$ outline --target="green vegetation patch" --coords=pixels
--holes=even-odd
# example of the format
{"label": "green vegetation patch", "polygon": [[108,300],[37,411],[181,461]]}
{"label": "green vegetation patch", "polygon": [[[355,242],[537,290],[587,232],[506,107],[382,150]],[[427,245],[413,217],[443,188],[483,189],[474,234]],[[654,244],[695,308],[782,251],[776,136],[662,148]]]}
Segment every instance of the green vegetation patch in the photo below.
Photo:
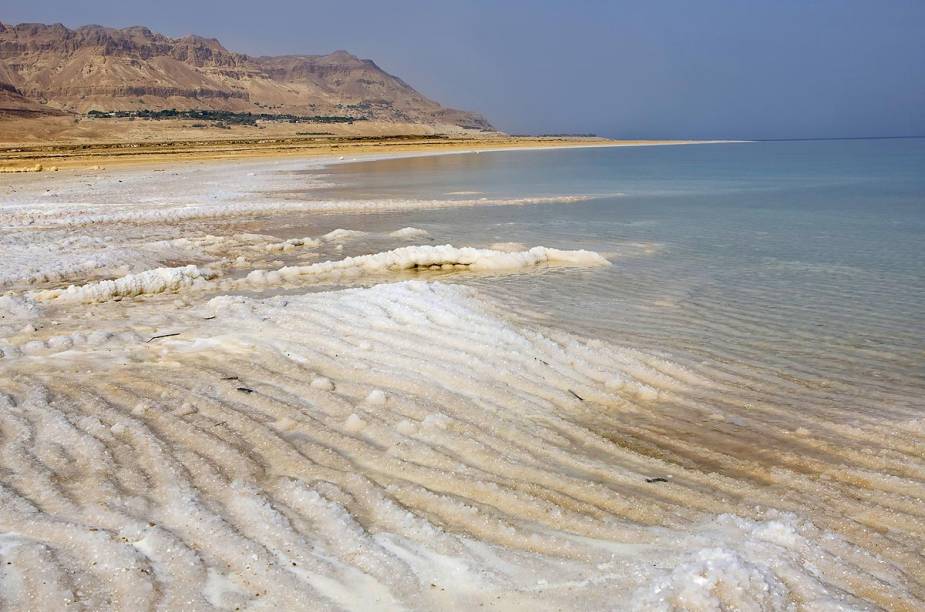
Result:
{"label": "green vegetation patch", "polygon": [[102,119],[121,118],[155,120],[172,120],[176,119],[217,122],[227,126],[234,125],[248,125],[255,126],[258,121],[270,122],[293,123],[350,124],[359,121],[364,121],[369,118],[362,116],[332,115],[314,115],[306,116],[287,114],[255,113],[244,113],[215,110],[179,110],[175,109],[157,110],[142,109],[126,111],[104,111],[92,110],[87,113],[87,118]]}

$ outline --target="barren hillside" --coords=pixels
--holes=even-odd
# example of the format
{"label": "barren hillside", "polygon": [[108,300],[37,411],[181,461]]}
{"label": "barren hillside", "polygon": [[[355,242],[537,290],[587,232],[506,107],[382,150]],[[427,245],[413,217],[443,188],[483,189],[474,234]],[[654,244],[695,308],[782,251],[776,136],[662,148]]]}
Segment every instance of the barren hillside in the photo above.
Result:
{"label": "barren hillside", "polygon": [[171,38],[142,27],[116,29],[93,25],[72,30],[62,25],[22,24],[14,26],[0,24],[0,113],[37,114],[47,112],[127,111],[176,109],[244,112],[305,117],[327,116],[346,117],[377,121],[455,126],[483,130],[492,130],[486,119],[478,114],[447,108],[423,96],[399,78],[385,72],[370,60],[360,59],[342,50],[322,56],[304,55],[253,57],[227,50],[218,40],[194,36]]}

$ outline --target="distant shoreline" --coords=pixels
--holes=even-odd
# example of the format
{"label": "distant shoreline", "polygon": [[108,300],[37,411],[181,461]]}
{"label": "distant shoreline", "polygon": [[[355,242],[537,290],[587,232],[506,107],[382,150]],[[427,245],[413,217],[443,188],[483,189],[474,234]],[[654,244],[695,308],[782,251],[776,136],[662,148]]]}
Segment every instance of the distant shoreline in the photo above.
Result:
{"label": "distant shoreline", "polygon": [[791,138],[758,138],[749,140],[752,142],[803,142],[826,141],[849,141],[872,140],[898,140],[921,139],[925,139],[925,135],[912,135],[910,136],[867,136],[845,137]]}
{"label": "distant shoreline", "polygon": [[599,138],[518,137],[498,135],[482,137],[460,136],[456,137],[400,135],[375,137],[295,138],[229,139],[225,140],[170,140],[154,142],[102,142],[39,144],[34,143],[0,146],[0,172],[43,172],[60,170],[132,165],[153,165],[186,162],[227,161],[242,159],[339,157],[402,153],[423,154],[455,153],[530,149],[581,148],[734,143],[747,141],[636,140],[614,140]]}

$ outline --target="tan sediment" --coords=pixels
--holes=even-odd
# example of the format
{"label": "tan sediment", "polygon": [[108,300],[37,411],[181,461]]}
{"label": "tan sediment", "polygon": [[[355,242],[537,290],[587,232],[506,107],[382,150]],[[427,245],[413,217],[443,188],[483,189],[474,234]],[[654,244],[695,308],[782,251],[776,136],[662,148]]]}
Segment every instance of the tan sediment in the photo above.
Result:
{"label": "tan sediment", "polygon": [[16,127],[18,122],[0,119],[0,131],[6,135],[0,142],[0,172],[20,172],[24,168],[53,164],[62,169],[69,169],[216,160],[299,157],[346,156],[392,153],[423,153],[530,148],[693,144],[718,141],[662,140],[622,140],[592,137],[530,137],[459,130],[443,134],[428,126],[396,124],[379,124],[353,129],[323,126],[331,135],[301,136],[297,133],[308,128],[270,125],[262,133],[253,128],[238,127],[230,130],[210,129],[190,129],[181,125],[159,125],[173,122],[146,121],[132,122],[146,125],[141,129],[113,122],[93,131],[71,133],[61,129],[49,130],[45,138],[36,140],[36,127]]}

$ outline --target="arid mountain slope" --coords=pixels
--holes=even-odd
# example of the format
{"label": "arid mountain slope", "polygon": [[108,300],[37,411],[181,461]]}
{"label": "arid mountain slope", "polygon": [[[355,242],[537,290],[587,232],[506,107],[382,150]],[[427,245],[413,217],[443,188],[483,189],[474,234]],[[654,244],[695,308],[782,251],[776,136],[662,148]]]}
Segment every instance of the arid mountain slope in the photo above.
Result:
{"label": "arid mountain slope", "polygon": [[116,29],[90,25],[73,30],[62,25],[24,24],[13,26],[0,24],[0,108],[24,104],[35,110],[77,112],[151,109],[214,110],[301,115],[350,115],[380,121],[451,125],[490,131],[491,125],[478,114],[446,108],[418,93],[404,81],[381,70],[373,61],[360,59],[342,50],[323,56],[252,57],[226,50],[218,40],[194,36],[171,38],[142,27]]}
{"label": "arid mountain slope", "polygon": [[0,82],[0,118],[7,117],[37,117],[55,114],[65,114],[61,111],[57,110],[24,97],[15,87],[6,83]]}

